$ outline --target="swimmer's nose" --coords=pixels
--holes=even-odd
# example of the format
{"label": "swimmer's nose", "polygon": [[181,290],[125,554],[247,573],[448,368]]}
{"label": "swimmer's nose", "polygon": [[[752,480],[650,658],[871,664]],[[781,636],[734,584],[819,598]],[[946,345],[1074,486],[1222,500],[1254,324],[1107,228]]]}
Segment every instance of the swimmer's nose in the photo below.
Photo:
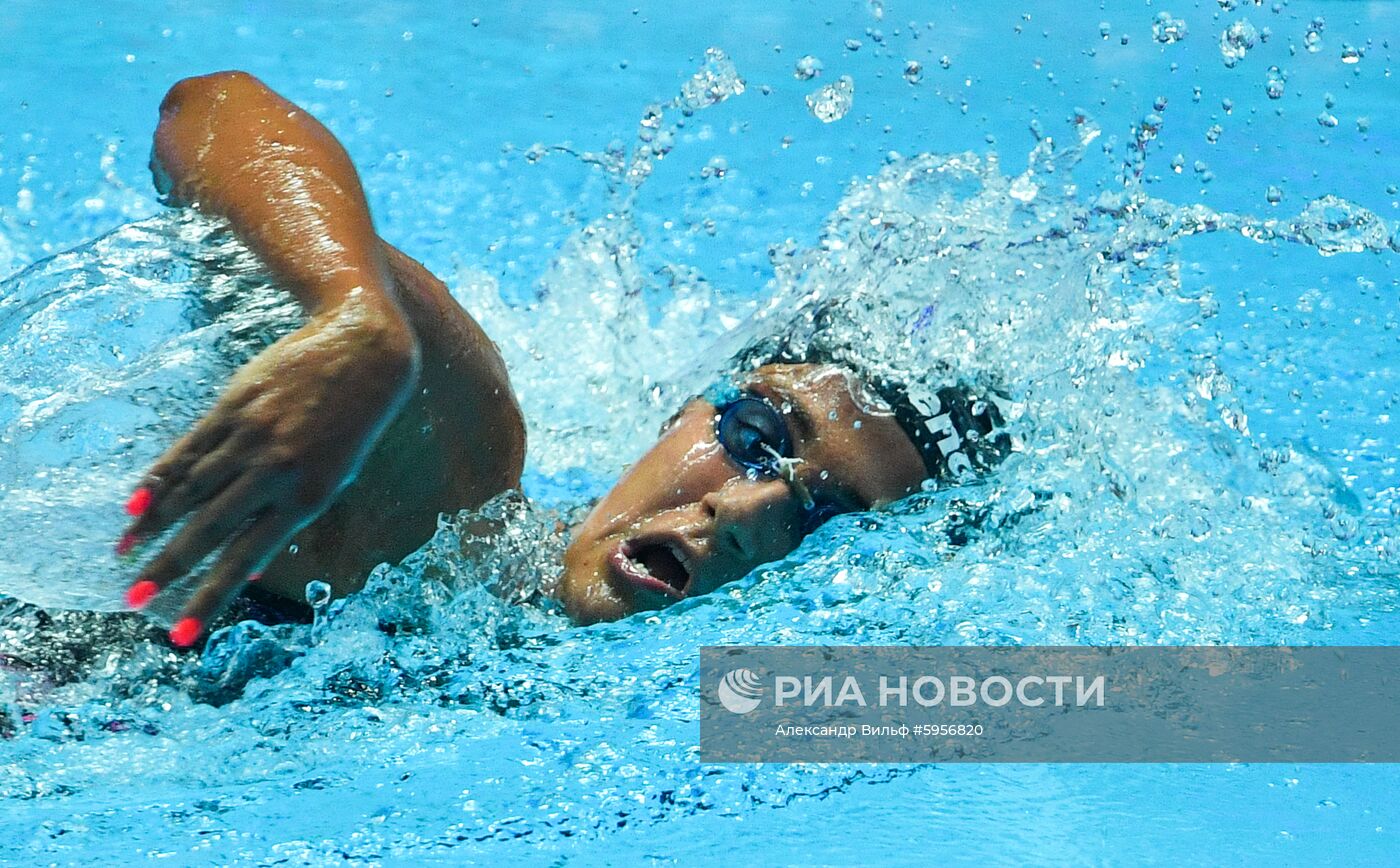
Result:
{"label": "swimmer's nose", "polygon": [[735,479],[702,498],[702,504],[714,517],[715,524],[714,537],[716,545],[738,559],[748,568],[780,558],[789,553],[797,544],[798,527],[795,505],[787,482],[781,479],[759,480]]}

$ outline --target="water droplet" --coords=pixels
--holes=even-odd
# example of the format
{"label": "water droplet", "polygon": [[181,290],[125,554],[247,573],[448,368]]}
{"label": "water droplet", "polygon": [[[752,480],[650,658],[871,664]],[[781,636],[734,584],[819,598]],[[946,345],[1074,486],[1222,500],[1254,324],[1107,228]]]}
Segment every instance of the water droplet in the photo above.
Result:
{"label": "water droplet", "polygon": [[1232,114],[1234,104],[1232,100],[1228,98],[1223,98],[1221,104],[1222,109],[1228,114]]}
{"label": "water droplet", "polygon": [[1102,37],[1105,41],[1110,37],[1111,31],[1111,23],[1104,21],[1099,23],[1099,29]]}
{"label": "water droplet", "polygon": [[481,23],[480,18],[473,18],[470,23],[472,27],[479,27]]}
{"label": "water droplet", "polygon": [[1287,76],[1285,72],[1275,65],[1269,67],[1266,78],[1266,92],[1269,98],[1275,100],[1279,99],[1284,95]]}
{"label": "water droplet", "polygon": [[903,75],[906,81],[912,84],[917,84],[922,80],[923,68],[920,62],[916,60],[908,60],[905,65]]}
{"label": "water droplet", "polygon": [[1248,52],[1256,43],[1258,36],[1257,30],[1245,19],[1240,19],[1222,31],[1220,39],[1220,51],[1226,67],[1233,67],[1246,56]]}
{"label": "water droplet", "polygon": [[1222,11],[1233,11],[1236,7],[1236,0],[1218,0],[1218,4]]}
{"label": "water droplet", "polygon": [[1321,16],[1315,16],[1305,32],[1304,40],[1304,44],[1308,52],[1315,53],[1321,50],[1321,34],[1325,28],[1325,19]]}
{"label": "water droplet", "polygon": [[940,66],[945,70],[950,68],[952,64],[951,58],[947,55],[940,56],[939,62]]}
{"label": "water droplet", "polygon": [[848,51],[855,52],[859,51],[861,49],[862,45],[861,41],[853,38],[849,38],[844,41],[844,46]]}
{"label": "water droplet", "polygon": [[1324,110],[1317,117],[1318,124],[1326,128],[1333,128],[1337,126],[1339,122],[1336,116]]}
{"label": "water droplet", "polygon": [[332,593],[332,587],[324,581],[314,580],[306,583],[304,591],[306,603],[318,611],[322,609],[329,603]]}
{"label": "water droplet", "polygon": [[1208,143],[1213,144],[1217,143],[1223,131],[1222,125],[1215,124],[1208,129],[1205,137]]}
{"label": "water droplet", "polygon": [[700,70],[682,85],[681,98],[682,107],[687,113],[713,105],[744,92],[745,84],[731,60],[720,49],[712,47],[705,51],[705,61]]}
{"label": "water droplet", "polygon": [[1164,96],[1158,96],[1154,99],[1153,106],[1155,111],[1160,112],[1165,110],[1168,104],[1168,99]]}
{"label": "water droplet", "polygon": [[1277,205],[1283,199],[1283,192],[1277,185],[1270,185],[1266,190],[1266,200],[1272,205]]}
{"label": "water droplet", "polygon": [[1364,134],[1370,131],[1370,118],[1367,116],[1359,116],[1356,120],[1357,131]]}
{"label": "water droplet", "polygon": [[796,62],[794,68],[794,78],[801,80],[809,80],[818,76],[822,71],[824,66],[821,60],[811,55],[805,55]]}
{"label": "water droplet", "polygon": [[1183,154],[1178,153],[1171,159],[1170,164],[1173,171],[1178,174],[1182,173],[1185,163],[1185,158]]}
{"label": "water droplet", "polygon": [[1153,39],[1162,44],[1170,44],[1184,39],[1188,32],[1186,23],[1183,19],[1175,18],[1168,12],[1161,12],[1156,17],[1152,27]]}
{"label": "water droplet", "polygon": [[1348,514],[1336,514],[1329,522],[1333,536],[1340,541],[1346,541],[1352,539],[1359,530],[1359,523],[1356,518]]}
{"label": "water droplet", "polygon": [[823,86],[806,97],[806,102],[812,115],[825,123],[831,123],[844,117],[850,110],[854,96],[854,80],[849,76],[842,76],[834,82]]}
{"label": "water droplet", "polygon": [[1341,59],[1344,64],[1354,64],[1358,63],[1364,52],[1349,44],[1344,44],[1341,54]]}
{"label": "water droplet", "polygon": [[1324,94],[1324,107],[1330,109],[1336,105],[1336,98],[1329,92]]}
{"label": "water droplet", "polygon": [[729,168],[727,161],[723,156],[715,156],[710,159],[700,172],[702,178],[710,179],[708,178],[722,179],[727,175]]}
{"label": "water droplet", "polygon": [[1193,539],[1197,541],[1201,541],[1210,535],[1212,528],[1212,524],[1205,515],[1198,513],[1192,517],[1187,531]]}

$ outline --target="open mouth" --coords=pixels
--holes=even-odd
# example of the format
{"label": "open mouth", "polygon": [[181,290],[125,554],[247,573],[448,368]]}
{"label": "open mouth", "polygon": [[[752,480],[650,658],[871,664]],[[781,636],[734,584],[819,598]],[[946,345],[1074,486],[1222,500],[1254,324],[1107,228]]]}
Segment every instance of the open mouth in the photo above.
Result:
{"label": "open mouth", "polygon": [[609,559],[610,565],[617,576],[634,587],[661,594],[676,599],[683,599],[691,578],[688,556],[680,546],[672,542],[648,542],[624,541],[615,548]]}

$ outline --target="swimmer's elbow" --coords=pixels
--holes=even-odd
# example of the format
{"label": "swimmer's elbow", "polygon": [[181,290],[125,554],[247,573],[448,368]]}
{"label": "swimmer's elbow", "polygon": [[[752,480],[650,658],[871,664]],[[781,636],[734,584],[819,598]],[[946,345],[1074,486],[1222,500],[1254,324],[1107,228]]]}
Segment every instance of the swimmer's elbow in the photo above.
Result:
{"label": "swimmer's elbow", "polygon": [[370,326],[372,352],[380,359],[383,374],[389,382],[401,384],[401,402],[406,399],[420,379],[422,371],[422,352],[420,343],[412,329],[401,317],[387,317]]}

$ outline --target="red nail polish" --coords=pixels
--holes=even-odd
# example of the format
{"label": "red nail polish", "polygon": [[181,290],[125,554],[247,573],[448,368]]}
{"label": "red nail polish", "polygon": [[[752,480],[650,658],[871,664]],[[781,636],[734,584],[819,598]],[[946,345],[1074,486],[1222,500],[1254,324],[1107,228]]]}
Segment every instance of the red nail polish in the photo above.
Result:
{"label": "red nail polish", "polygon": [[192,617],[186,617],[177,622],[168,633],[173,644],[179,647],[190,647],[199,636],[203,629],[202,621]]}
{"label": "red nail polish", "polygon": [[248,577],[248,582],[256,582],[260,581],[263,577],[263,572],[253,572]]}
{"label": "red nail polish", "polygon": [[154,582],[149,580],[141,580],[130,586],[126,593],[126,605],[133,610],[143,609],[160,590],[159,586]]}
{"label": "red nail polish", "polygon": [[152,493],[149,488],[141,487],[134,492],[128,501],[125,507],[127,514],[134,517],[141,517],[148,509],[152,500]]}
{"label": "red nail polish", "polygon": [[121,538],[115,548],[116,556],[123,557],[130,553],[136,545],[137,539],[134,534],[128,533]]}

